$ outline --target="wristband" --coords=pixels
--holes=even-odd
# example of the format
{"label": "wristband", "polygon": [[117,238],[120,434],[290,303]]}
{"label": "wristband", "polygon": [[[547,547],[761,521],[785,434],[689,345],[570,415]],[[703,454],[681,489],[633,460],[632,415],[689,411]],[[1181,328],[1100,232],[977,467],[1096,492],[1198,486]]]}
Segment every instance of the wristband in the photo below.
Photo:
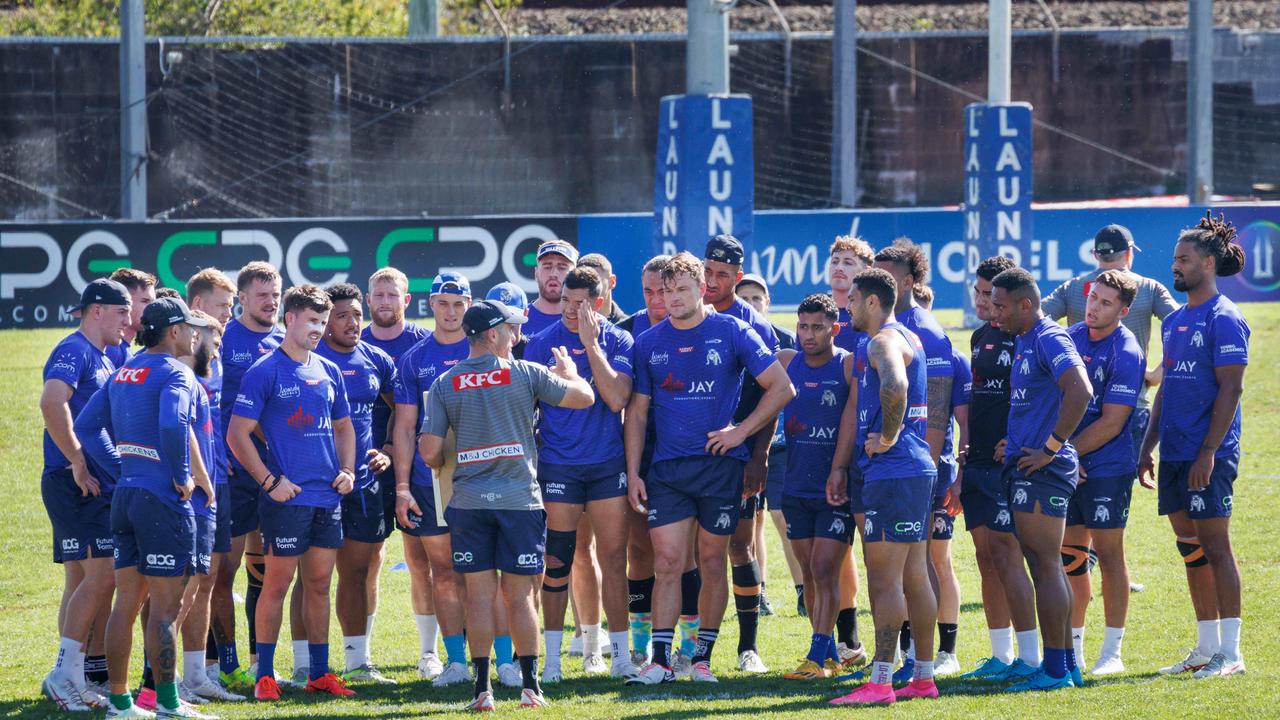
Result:
{"label": "wristband", "polygon": [[1067,439],[1059,436],[1056,432],[1051,432],[1051,437],[1059,443],[1059,445],[1066,443]]}
{"label": "wristband", "polygon": [[1048,451],[1050,451],[1054,454],[1064,446],[1064,442],[1059,439],[1054,435],[1051,434],[1050,438],[1046,440],[1043,447]]}
{"label": "wristband", "polygon": [[269,494],[273,492],[279,487],[283,480],[280,476],[272,476],[274,479],[274,481],[269,488],[265,488],[266,492]]}
{"label": "wristband", "polygon": [[276,476],[271,475],[273,474],[268,473],[268,476],[262,481],[257,483],[261,486],[265,488],[266,484]]}
{"label": "wristband", "polygon": [[350,475],[354,478],[354,472],[351,468],[345,467],[340,467],[340,473],[338,474],[346,473]]}
{"label": "wristband", "polygon": [[1052,457],[1056,456],[1056,450],[1051,450],[1047,444],[1042,448],[1042,452],[1047,456]]}

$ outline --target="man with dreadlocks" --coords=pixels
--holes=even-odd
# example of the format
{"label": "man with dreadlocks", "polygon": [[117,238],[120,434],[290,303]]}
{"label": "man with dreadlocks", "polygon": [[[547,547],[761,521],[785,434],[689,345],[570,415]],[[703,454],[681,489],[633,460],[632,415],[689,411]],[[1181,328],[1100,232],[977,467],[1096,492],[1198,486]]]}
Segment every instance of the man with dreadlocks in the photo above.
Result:
{"label": "man with dreadlocks", "polygon": [[[1160,671],[1165,674],[1193,673],[1194,678],[1234,675],[1246,669],[1240,652],[1241,582],[1229,535],[1233,485],[1240,457],[1241,401],[1250,329],[1237,305],[1218,292],[1216,279],[1241,272],[1246,260],[1233,226],[1221,215],[1215,220],[1210,212],[1196,227],[1182,231],[1175,247],[1172,267],[1175,291],[1187,293],[1187,303],[1163,321],[1164,381],[1153,403],[1151,422],[1142,446],[1139,475],[1143,487],[1154,488],[1158,477],[1158,512],[1169,517],[1186,570],[1190,593],[1199,631],[1199,643],[1185,659]],[[1160,462],[1157,475],[1152,453],[1159,442]]]}

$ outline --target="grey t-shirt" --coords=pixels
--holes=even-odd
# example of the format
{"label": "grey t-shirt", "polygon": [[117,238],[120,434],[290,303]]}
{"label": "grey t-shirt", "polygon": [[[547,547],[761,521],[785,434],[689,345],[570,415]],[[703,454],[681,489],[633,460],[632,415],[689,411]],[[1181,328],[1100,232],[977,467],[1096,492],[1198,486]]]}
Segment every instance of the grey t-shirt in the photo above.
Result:
{"label": "grey t-shirt", "polygon": [[[1152,316],[1162,320],[1179,307],[1167,288],[1157,281],[1129,272],[1138,281],[1138,291],[1127,315],[1121,323],[1133,333],[1146,357],[1148,353]],[[1068,327],[1084,321],[1087,296],[1092,283],[1104,270],[1095,269],[1064,282],[1041,302],[1044,314],[1055,320],[1067,317]],[[1148,407],[1147,388],[1145,382],[1138,398],[1138,408]]]}
{"label": "grey t-shirt", "polygon": [[520,360],[505,360],[491,355],[464,359],[437,379],[430,388],[421,431],[444,438],[450,428],[455,432],[458,463],[453,479],[453,493],[448,506],[458,509],[532,510],[544,507],[536,477],[537,452],[534,431],[535,403],[540,401],[554,405],[562,401],[568,385],[544,366]]}

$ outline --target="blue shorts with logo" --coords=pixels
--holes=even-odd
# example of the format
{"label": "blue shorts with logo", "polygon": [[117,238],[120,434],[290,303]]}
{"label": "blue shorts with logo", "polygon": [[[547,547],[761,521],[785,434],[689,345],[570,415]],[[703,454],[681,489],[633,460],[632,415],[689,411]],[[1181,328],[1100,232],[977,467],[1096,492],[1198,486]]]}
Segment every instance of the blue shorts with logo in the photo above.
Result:
{"label": "blue shorts with logo", "polygon": [[1182,511],[1191,519],[1205,519],[1232,516],[1233,486],[1237,476],[1239,455],[1232,456],[1215,458],[1208,486],[1198,491],[1191,491],[1187,484],[1193,461],[1160,461],[1158,471],[1158,511],[1160,515],[1167,515],[1173,512]]}
{"label": "blue shorts with logo", "polygon": [[232,536],[232,493],[229,483],[215,484],[216,516],[216,525],[213,540],[212,552],[217,553],[231,552]]}
{"label": "blue shorts with logo", "polygon": [[195,539],[195,552],[193,564],[193,572],[199,574],[206,575],[210,573],[215,538],[217,530],[217,520],[215,515],[198,515],[194,516],[196,534]]}
{"label": "blue shorts with logo", "polygon": [[1091,529],[1121,529],[1126,527],[1135,475],[1118,477],[1098,477],[1090,476],[1078,484],[1069,504],[1067,519],[1067,526],[1083,525]]}
{"label": "blue shorts with logo", "polygon": [[537,467],[537,478],[542,490],[544,502],[551,502],[580,505],[595,501],[624,497],[627,493],[627,478],[625,456],[620,456],[603,463],[576,465],[558,464],[540,461]]}
{"label": "blue shorts with logo", "polygon": [[264,499],[259,506],[260,523],[265,553],[281,557],[299,556],[312,548],[339,549],[343,543],[343,529],[341,503],[330,508],[302,505],[283,504]]}
{"label": "blue shorts with logo", "polygon": [[875,542],[882,541],[909,543],[926,541],[929,532],[935,474],[912,477],[868,482],[862,488],[862,499],[865,506],[864,519],[864,542]]}
{"label": "blue shorts with logo", "polygon": [[75,483],[72,471],[68,468],[44,468],[41,479],[41,495],[53,529],[53,559],[55,563],[79,561],[92,557],[109,557],[114,548],[111,528],[111,497],[83,496]]}
{"label": "blue shorts with logo", "polygon": [[133,568],[143,575],[158,577],[181,577],[191,572],[196,566],[197,529],[194,517],[190,510],[181,511],[162,501],[149,490],[131,487],[118,487],[114,493],[111,510],[111,524],[115,546],[115,569]]}
{"label": "blue shorts with logo", "polygon": [[931,519],[931,539],[939,541],[949,540],[953,539],[955,518],[947,510],[944,505],[945,495],[935,495],[932,500]]}
{"label": "blue shorts with logo", "polygon": [[385,498],[379,481],[375,479],[363,488],[357,488],[341,498],[343,534],[344,539],[373,544],[383,542],[390,536],[394,523],[394,505],[390,516],[385,514]]}
{"label": "blue shorts with logo", "polygon": [[233,465],[228,480],[231,491],[231,502],[229,503],[231,512],[231,537],[239,537],[260,528],[259,505],[261,501],[262,488],[249,474],[244,468]]}
{"label": "blue shorts with logo", "polygon": [[774,511],[781,511],[784,492],[787,455],[786,446],[775,446],[770,452],[766,485],[764,494],[765,508]]}
{"label": "blue shorts with logo", "polygon": [[648,524],[651,529],[694,517],[703,529],[715,535],[731,535],[735,532],[741,508],[744,462],[735,458],[718,456],[690,456],[653,463],[646,481]]}
{"label": "blue shorts with logo", "polygon": [[404,534],[415,537],[431,537],[449,534],[451,528],[447,525],[441,525],[437,523],[437,512],[433,487],[415,483],[410,485],[410,491],[422,514],[414,513],[411,508],[408,512],[409,518],[417,527],[407,527],[401,524],[396,519],[396,527]]}
{"label": "blue shorts with logo", "polygon": [[1066,518],[1070,500],[1075,491],[1077,479],[1077,464],[1073,461],[1057,455],[1048,465],[1030,476],[1023,476],[1014,462],[1006,463],[1004,470],[1004,478],[1009,507],[1012,512],[1034,513],[1038,505],[1040,514],[1050,517]]}
{"label": "blue shorts with logo", "polygon": [[546,514],[544,510],[496,510],[462,509],[446,507],[445,519],[451,529],[453,568],[456,573],[471,573],[495,570],[518,575],[535,575],[543,573],[546,544]]}
{"label": "blue shorts with logo", "polygon": [[851,542],[854,531],[854,521],[847,508],[830,505],[825,499],[805,498],[783,494],[781,508],[786,522],[787,536],[788,540],[806,540],[820,538],[845,543]]}
{"label": "blue shorts with logo", "polygon": [[856,515],[860,515],[865,514],[866,507],[863,501],[863,492],[864,482],[861,469],[855,461],[848,470],[848,476],[849,480],[847,493],[850,504],[850,513]]}
{"label": "blue shorts with logo", "polygon": [[1004,487],[1003,467],[996,465],[967,465],[964,469],[960,497],[967,530],[971,532],[979,528],[986,527],[998,532],[1013,532],[1012,516],[1009,510]]}

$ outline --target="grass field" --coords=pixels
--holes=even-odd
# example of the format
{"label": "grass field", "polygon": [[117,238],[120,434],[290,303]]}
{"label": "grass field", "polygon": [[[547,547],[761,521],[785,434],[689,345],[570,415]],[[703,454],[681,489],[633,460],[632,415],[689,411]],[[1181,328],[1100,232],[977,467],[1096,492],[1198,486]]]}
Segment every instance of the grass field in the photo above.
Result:
{"label": "grass field", "polygon": [[[1156,667],[1178,660],[1196,638],[1182,567],[1168,525],[1156,515],[1154,493],[1136,489],[1129,524],[1129,556],[1133,578],[1147,587],[1132,599],[1124,654],[1130,673],[1089,683],[1085,689],[1035,696],[1005,696],[952,680],[940,681],[943,699],[865,712],[898,717],[1067,718],[1166,717],[1277,717],[1274,667],[1280,663],[1279,559],[1271,530],[1280,525],[1280,472],[1280,374],[1271,363],[1280,353],[1280,304],[1244,306],[1253,331],[1251,366],[1247,374],[1244,404],[1244,457],[1236,490],[1234,536],[1244,584],[1244,651],[1250,670],[1244,677],[1205,681],[1157,676]],[[0,628],[0,717],[55,717],[59,715],[39,693],[40,679],[53,662],[57,642],[55,621],[63,572],[50,562],[50,528],[39,496],[41,419],[37,408],[42,364],[64,330],[24,331],[0,331],[0,463]],[[553,707],[539,714],[551,718],[638,718],[761,717],[804,718],[860,712],[829,708],[823,701],[846,690],[833,681],[805,684],[780,679],[807,650],[808,623],[795,614],[793,591],[775,534],[770,530],[769,594],[779,613],[761,621],[761,652],[775,673],[761,677],[731,672],[737,626],[727,617],[716,660],[721,684],[710,686],[684,683],[659,689],[622,687],[616,680],[582,678],[576,660],[565,657],[566,683],[547,689]],[[248,703],[205,706],[225,718],[290,718],[313,717],[391,718],[436,716],[453,712],[469,697],[469,687],[438,690],[416,679],[417,639],[408,604],[408,574],[385,571],[373,649],[375,659],[400,685],[357,688],[359,696],[339,703],[288,691],[287,701],[271,705]],[[959,654],[966,667],[988,651],[971,544],[958,523],[954,554],[963,589]],[[1090,608],[1086,656],[1095,658],[1101,641],[1102,603],[1097,597]],[[498,687],[499,711],[515,712],[517,692]],[[399,538],[391,538],[388,568],[403,557]],[[861,627],[869,628],[866,600],[859,596]],[[242,616],[238,621],[241,658],[247,657]],[[282,643],[279,665],[288,668],[287,643]],[[952,339],[968,347],[967,332],[955,331]],[[140,644],[135,642],[134,669],[140,668]],[[944,322],[958,323],[957,313],[942,313]],[[776,316],[778,324],[793,325],[794,318]],[[341,649],[334,647],[333,663],[341,663]]]}

